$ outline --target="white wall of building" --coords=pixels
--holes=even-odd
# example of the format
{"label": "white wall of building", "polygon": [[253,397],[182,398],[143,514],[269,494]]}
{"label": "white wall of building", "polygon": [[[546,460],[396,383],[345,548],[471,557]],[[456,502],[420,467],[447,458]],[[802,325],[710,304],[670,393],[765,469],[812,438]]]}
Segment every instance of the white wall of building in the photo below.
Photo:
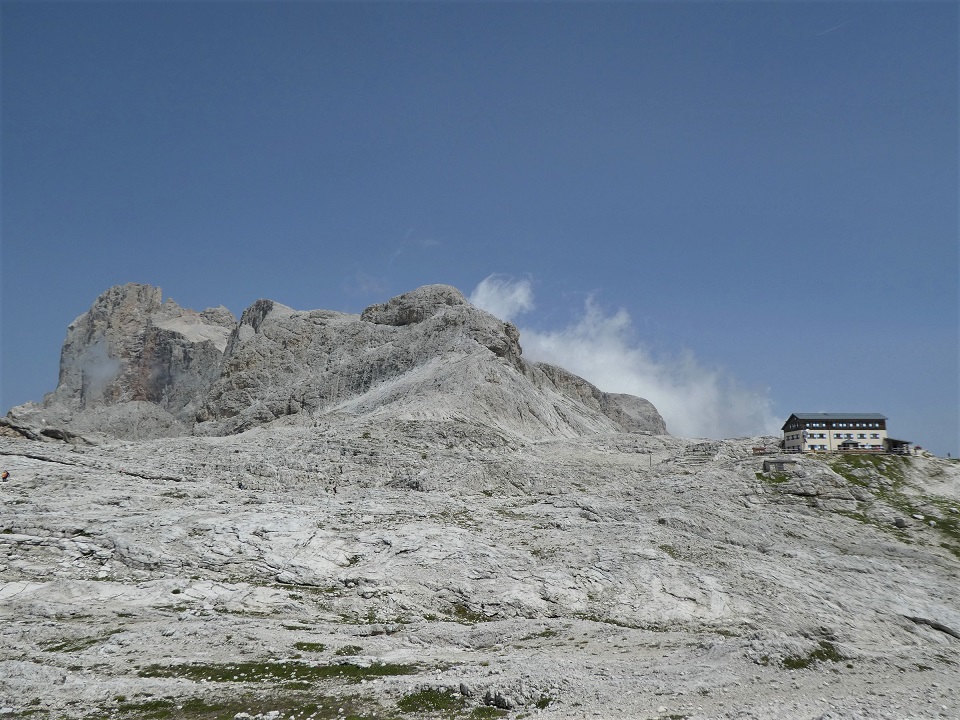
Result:
{"label": "white wall of building", "polygon": [[[808,427],[784,432],[784,450],[795,452],[818,451],[837,451],[845,440],[858,443],[860,447],[866,447],[874,449],[883,449],[887,433],[885,429],[878,426],[884,423],[872,420],[856,421],[809,421],[801,420],[799,425]],[[838,427],[829,427],[834,424]]]}

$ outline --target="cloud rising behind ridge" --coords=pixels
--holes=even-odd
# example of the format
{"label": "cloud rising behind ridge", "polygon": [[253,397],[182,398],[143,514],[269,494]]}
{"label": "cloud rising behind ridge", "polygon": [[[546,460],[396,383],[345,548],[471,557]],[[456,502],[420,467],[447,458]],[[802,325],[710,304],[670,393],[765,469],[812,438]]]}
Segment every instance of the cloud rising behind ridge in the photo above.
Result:
{"label": "cloud rising behind ridge", "polygon": [[[778,433],[780,422],[773,413],[771,401],[765,392],[751,391],[725,370],[703,366],[690,350],[684,350],[671,357],[656,357],[636,339],[630,315],[622,308],[609,315],[589,297],[578,319],[564,328],[542,331],[519,326],[525,359],[558,365],[586,379],[605,392],[627,393],[646,398],[656,406],[666,421],[669,432],[677,436],[719,438]],[[532,285],[529,280],[493,274],[484,279],[469,296],[473,304],[506,321],[534,308]]]}
{"label": "cloud rising behind ridge", "polygon": [[508,276],[497,274],[491,274],[477,285],[469,297],[470,302],[474,305],[505,321],[512,321],[515,316],[529,311],[535,308],[531,283],[528,279],[514,280]]}

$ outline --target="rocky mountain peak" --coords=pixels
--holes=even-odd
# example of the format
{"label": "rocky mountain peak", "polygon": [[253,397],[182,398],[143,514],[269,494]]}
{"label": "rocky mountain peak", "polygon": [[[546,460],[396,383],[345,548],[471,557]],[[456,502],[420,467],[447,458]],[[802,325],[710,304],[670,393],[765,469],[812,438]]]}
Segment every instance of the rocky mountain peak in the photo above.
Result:
{"label": "rocky mountain peak", "polygon": [[134,283],[111,287],[97,298],[89,310],[70,324],[61,355],[59,383],[53,398],[55,402],[83,410],[130,401],[146,401],[163,405],[166,409],[176,411],[188,404],[194,388],[209,374],[209,367],[222,352],[236,319],[223,308],[209,310],[202,314],[182,308],[171,299],[162,302],[162,288]]}
{"label": "rocky mountain peak", "polygon": [[29,404],[12,410],[7,420],[29,432],[53,435],[100,433],[129,438],[198,434],[225,435],[272,423],[312,427],[324,414],[339,413],[436,422],[467,421],[510,435],[526,437],[574,436],[608,432],[667,432],[661,416],[651,404],[637,397],[609,395],[563,369],[524,362],[517,328],[470,304],[461,292],[450,285],[428,285],[367,308],[359,316],[324,310],[298,311],[269,299],[258,299],[244,311],[239,321],[223,306],[195,313],[163,298],[160,288],[130,284],[109,289],[69,327],[61,358],[60,384],[40,405]]}
{"label": "rocky mountain peak", "polygon": [[378,324],[400,326],[422,322],[448,307],[470,305],[460,291],[450,285],[436,284],[421,287],[393,298],[386,303],[373,305],[365,309],[361,315],[361,320]]}
{"label": "rocky mountain peak", "polygon": [[269,315],[274,312],[280,313],[286,315],[295,311],[288,307],[269,299],[258,299],[243,312],[240,321],[241,326],[246,325],[251,327],[254,332],[259,332],[260,327]]}

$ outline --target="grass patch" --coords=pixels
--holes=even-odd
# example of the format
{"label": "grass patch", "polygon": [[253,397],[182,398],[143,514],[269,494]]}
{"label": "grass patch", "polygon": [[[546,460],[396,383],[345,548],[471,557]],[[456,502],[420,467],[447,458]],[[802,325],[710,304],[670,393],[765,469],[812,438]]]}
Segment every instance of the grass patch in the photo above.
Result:
{"label": "grass patch", "polygon": [[557,637],[559,633],[553,629],[548,628],[540,632],[528,635],[520,638],[519,642],[523,642],[540,638],[548,638]]}
{"label": "grass patch", "polygon": [[[905,470],[911,463],[910,457],[883,455],[864,455],[844,454],[827,461],[831,468],[851,484],[870,488],[877,499],[908,517],[918,514],[924,515],[924,527],[943,536],[942,546],[960,559],[960,514],[953,513],[951,509],[957,507],[957,502],[940,496],[924,494],[916,495],[907,495],[900,490],[905,480]],[[864,513],[854,512],[840,512],[851,518],[893,533],[901,540],[909,540],[910,534],[900,529],[872,519]],[[878,487],[868,478],[858,477],[852,471],[871,467],[888,483]],[[936,517],[931,516],[929,507],[936,508]],[[931,519],[935,522],[933,526],[928,524]]]}
{"label": "grass patch", "polygon": [[282,684],[285,689],[296,690],[308,690],[312,688],[312,684],[308,682],[298,681],[293,681]]}
{"label": "grass patch", "polygon": [[305,652],[322,653],[326,648],[325,644],[316,642],[308,642],[305,641],[301,642],[296,642],[294,645],[295,649]]}
{"label": "grass patch", "polygon": [[681,555],[677,549],[673,546],[668,544],[662,544],[658,545],[659,549],[673,559],[678,560],[682,559]]}
{"label": "grass patch", "polygon": [[508,711],[490,706],[482,706],[473,709],[469,716],[473,720],[484,720],[492,718],[500,718],[509,715]]}
{"label": "grass patch", "polygon": [[49,641],[41,644],[41,648],[47,652],[54,652],[67,653],[80,652],[108,639],[113,635],[122,631],[118,629],[100,636]]}
{"label": "grass patch", "polygon": [[477,612],[470,609],[466,604],[460,603],[455,603],[452,607],[451,615],[459,622],[465,624],[469,624],[481,622],[487,622],[492,619],[481,612]]}
{"label": "grass patch", "polygon": [[793,478],[789,474],[778,472],[766,473],[762,472],[758,472],[754,474],[759,481],[770,484],[780,484],[788,482]]}
{"label": "grass patch", "polygon": [[335,655],[340,656],[354,656],[360,654],[362,651],[362,647],[355,645],[347,645],[339,648],[335,651]]}
{"label": "grass patch", "polygon": [[862,454],[842,453],[831,457],[827,461],[831,468],[850,483],[863,486],[869,486],[869,481],[852,472],[856,470],[868,469],[874,471],[879,475],[897,486],[901,485],[905,479],[905,469],[910,465],[910,458],[903,456],[880,454]]}
{"label": "grass patch", "polygon": [[807,656],[789,656],[783,659],[782,664],[785,669],[803,669],[809,667],[812,663],[820,661],[840,662],[846,659],[836,648],[833,644],[827,641],[821,640],[818,648],[812,651]]}
{"label": "grass patch", "polygon": [[640,625],[619,620],[612,618],[602,617],[595,615],[581,614],[576,616],[580,619],[592,622],[602,623],[628,629],[659,631],[661,629],[653,625],[646,627]]}
{"label": "grass patch", "polygon": [[346,664],[317,666],[296,662],[241,662],[237,663],[214,665],[186,664],[174,665],[151,665],[139,671],[138,675],[142,677],[183,678],[198,682],[202,681],[227,683],[234,682],[266,682],[287,681],[312,682],[331,679],[352,682],[378,677],[412,674],[418,671],[417,665],[376,663],[368,667]]}
{"label": "grass patch", "polygon": [[385,710],[369,699],[354,695],[338,697],[324,696],[313,691],[307,692],[290,691],[263,695],[234,697],[228,700],[207,698],[179,699],[149,699],[139,703],[127,702],[111,708],[95,708],[96,714],[87,716],[88,720],[184,720],[226,720],[242,712],[252,716],[262,715],[272,710],[279,711],[282,718],[311,718],[315,720],[395,720],[396,714]]}
{"label": "grass patch", "polygon": [[535,707],[539,709],[546,709],[553,701],[552,697],[546,695],[542,695],[535,703]]}
{"label": "grass patch", "polygon": [[125,713],[132,713],[147,720],[153,720],[172,717],[171,711],[175,710],[177,703],[168,699],[159,699],[155,700],[148,700],[141,703],[125,702],[120,702],[116,708],[118,712]]}
{"label": "grass patch", "polygon": [[454,712],[462,710],[466,705],[465,699],[461,696],[452,692],[446,692],[434,689],[428,689],[403,696],[397,703],[397,707],[402,711],[412,713],[435,712]]}

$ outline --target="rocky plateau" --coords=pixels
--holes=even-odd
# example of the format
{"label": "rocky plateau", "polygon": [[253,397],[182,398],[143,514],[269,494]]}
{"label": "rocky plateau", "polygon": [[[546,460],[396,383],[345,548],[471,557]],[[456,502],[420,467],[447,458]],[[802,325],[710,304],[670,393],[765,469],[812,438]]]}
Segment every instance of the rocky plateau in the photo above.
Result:
{"label": "rocky plateau", "polygon": [[237,319],[224,307],[195,312],[163,300],[159,288],[131,284],[110,289],[67,329],[57,390],[0,418],[0,464],[10,475],[0,486],[0,718],[285,718],[632,718],[640,720],[958,718],[960,710],[960,462],[929,455],[795,455],[791,470],[764,469],[780,442],[775,436],[713,440],[673,437],[654,406],[641,398],[604,392],[561,368],[526,361],[516,328],[474,307],[452,286],[426,286],[355,314],[296,310],[260,299]]}

